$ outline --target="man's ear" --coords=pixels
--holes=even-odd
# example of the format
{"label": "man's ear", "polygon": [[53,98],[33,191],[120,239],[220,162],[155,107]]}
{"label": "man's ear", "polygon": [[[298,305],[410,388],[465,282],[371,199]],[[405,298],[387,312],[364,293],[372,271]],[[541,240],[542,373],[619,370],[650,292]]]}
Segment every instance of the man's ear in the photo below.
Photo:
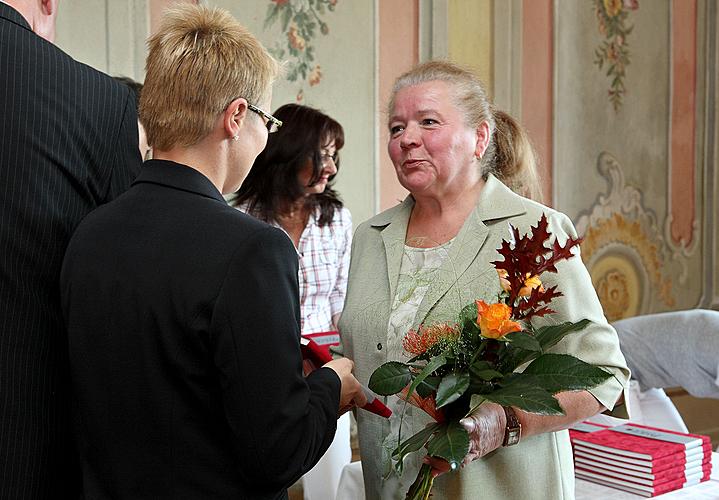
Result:
{"label": "man's ear", "polygon": [[228,137],[236,140],[238,138],[248,112],[247,101],[243,98],[237,98],[230,103],[223,113],[223,123],[225,131]]}
{"label": "man's ear", "polygon": [[56,21],[58,4],[59,0],[37,0],[36,8],[40,10],[35,17],[32,26],[35,33],[50,42],[54,43],[56,32]]}
{"label": "man's ear", "polygon": [[59,0],[40,0],[40,6],[43,14],[47,16],[52,16],[56,14],[57,9],[57,5]]}

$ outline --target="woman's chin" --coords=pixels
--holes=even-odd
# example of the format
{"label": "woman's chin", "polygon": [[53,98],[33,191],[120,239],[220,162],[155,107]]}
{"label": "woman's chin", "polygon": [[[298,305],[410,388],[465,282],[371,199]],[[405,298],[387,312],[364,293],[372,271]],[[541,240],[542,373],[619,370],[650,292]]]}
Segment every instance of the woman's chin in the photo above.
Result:
{"label": "woman's chin", "polygon": [[309,195],[321,194],[324,193],[325,189],[326,189],[327,183],[319,183],[319,184],[309,187],[306,188],[306,194]]}

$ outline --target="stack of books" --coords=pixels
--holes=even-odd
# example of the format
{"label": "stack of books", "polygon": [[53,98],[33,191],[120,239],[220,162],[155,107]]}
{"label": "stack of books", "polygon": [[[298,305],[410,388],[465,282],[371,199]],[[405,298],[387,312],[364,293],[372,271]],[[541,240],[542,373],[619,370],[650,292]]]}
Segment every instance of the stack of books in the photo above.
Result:
{"label": "stack of books", "polygon": [[576,477],[646,497],[651,497],[709,480],[711,472],[711,443],[708,436],[689,434],[633,424],[611,427],[585,422],[570,429],[570,437],[573,446]]}

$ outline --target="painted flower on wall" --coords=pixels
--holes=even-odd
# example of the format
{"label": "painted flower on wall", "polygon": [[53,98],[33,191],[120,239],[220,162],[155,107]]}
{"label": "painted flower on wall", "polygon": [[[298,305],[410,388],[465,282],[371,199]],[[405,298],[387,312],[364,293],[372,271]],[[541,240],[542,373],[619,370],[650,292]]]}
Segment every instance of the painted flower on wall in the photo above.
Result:
{"label": "painted flower on wall", "polygon": [[269,51],[277,59],[287,61],[287,68],[286,79],[291,82],[300,82],[300,87],[296,98],[298,102],[304,98],[304,92],[301,82],[306,81],[312,86],[318,85],[321,81],[323,75],[319,64],[315,64],[315,49],[313,42],[318,34],[326,36],[330,31],[329,25],[323,18],[327,12],[335,10],[338,0],[270,0],[268,7],[264,25],[266,30],[279,22],[283,36]]}
{"label": "painted flower on wall", "polygon": [[601,71],[606,66],[606,75],[610,80],[608,96],[616,112],[621,106],[626,89],[624,82],[626,74],[626,69],[630,62],[628,45],[626,41],[633,28],[627,24],[629,12],[639,8],[638,0],[592,0],[598,22],[598,30],[604,40],[595,51],[595,63]]}
{"label": "painted flower on wall", "polygon": [[314,86],[320,83],[322,77],[322,73],[320,65],[316,65],[312,70],[309,75],[308,81],[310,85],[310,86]]}
{"label": "painted flower on wall", "polygon": [[622,5],[623,1],[621,0],[603,0],[604,6],[608,16],[614,17],[620,13],[622,9]]}

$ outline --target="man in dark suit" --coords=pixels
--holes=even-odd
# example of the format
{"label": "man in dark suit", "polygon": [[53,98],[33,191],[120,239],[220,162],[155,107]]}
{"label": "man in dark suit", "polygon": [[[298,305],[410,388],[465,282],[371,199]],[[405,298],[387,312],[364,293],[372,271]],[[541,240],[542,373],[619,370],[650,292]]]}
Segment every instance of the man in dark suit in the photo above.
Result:
{"label": "man in dark suit", "polygon": [[334,437],[338,413],[354,403],[364,405],[366,400],[346,358],[334,360],[303,379],[300,350],[298,264],[296,251],[286,234],[229,206],[221,194],[236,192],[277,121],[260,109],[268,109],[277,65],[256,39],[225,11],[186,4],[167,13],[158,32],[150,40],[140,112],[154,155],[128,192],[90,214],[74,233],[64,261],[61,278],[62,303],[68,327],[70,359],[80,410],[80,450],[86,499],[228,498],[239,499],[287,498],[286,488],[317,462]]}
{"label": "man in dark suit", "polygon": [[77,62],[52,44],[57,0],[8,0],[0,3],[0,499],[68,498],[79,489],[79,467],[72,440],[70,420],[71,400],[66,336],[61,314],[58,281],[62,259],[70,236],[85,214],[127,189],[140,168],[135,105],[127,88],[95,70]]}

